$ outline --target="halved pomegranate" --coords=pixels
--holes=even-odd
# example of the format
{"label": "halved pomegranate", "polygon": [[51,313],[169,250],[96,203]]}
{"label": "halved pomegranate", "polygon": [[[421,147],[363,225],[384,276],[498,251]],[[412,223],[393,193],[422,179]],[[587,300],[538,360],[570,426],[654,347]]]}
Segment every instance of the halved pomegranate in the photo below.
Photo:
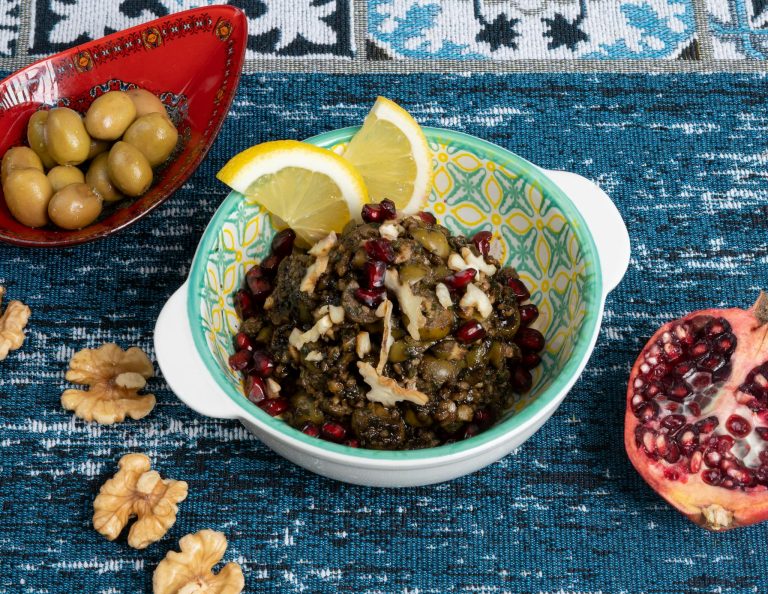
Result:
{"label": "halved pomegranate", "polygon": [[768,295],[762,293],[751,309],[712,309],[695,312],[661,327],[648,342],[633,366],[628,386],[625,422],[625,448],[633,465],[653,489],[694,522],[710,530],[724,530],[768,520]]}

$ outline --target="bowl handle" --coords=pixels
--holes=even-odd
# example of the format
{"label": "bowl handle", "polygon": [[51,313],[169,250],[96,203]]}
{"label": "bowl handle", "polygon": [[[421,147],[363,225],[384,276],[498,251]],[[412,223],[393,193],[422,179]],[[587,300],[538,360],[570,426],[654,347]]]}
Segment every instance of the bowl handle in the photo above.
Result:
{"label": "bowl handle", "polygon": [[163,308],[157,321],[154,336],[154,344],[157,361],[166,382],[179,399],[198,413],[208,417],[219,418],[236,418],[240,416],[235,406],[207,373],[205,365],[195,347],[186,310],[188,287],[186,282],[172,295]]}
{"label": "bowl handle", "polygon": [[623,278],[628,267],[631,249],[628,232],[620,213],[608,195],[595,183],[577,174],[556,170],[545,170],[546,175],[559,186],[575,205],[586,221],[597,248],[601,264],[604,294],[613,290]]}

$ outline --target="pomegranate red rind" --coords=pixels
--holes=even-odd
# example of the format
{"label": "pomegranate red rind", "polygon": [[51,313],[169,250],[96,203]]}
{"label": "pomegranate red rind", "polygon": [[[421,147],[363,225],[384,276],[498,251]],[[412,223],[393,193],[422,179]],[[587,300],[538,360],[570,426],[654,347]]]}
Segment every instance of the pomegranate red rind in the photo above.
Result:
{"label": "pomegranate red rind", "polygon": [[710,530],[724,530],[768,520],[768,356],[768,298],[763,293],[751,310],[733,309],[699,311],[664,325],[648,342],[633,366],[628,387],[625,420],[625,448],[634,467],[655,491],[694,522]]}

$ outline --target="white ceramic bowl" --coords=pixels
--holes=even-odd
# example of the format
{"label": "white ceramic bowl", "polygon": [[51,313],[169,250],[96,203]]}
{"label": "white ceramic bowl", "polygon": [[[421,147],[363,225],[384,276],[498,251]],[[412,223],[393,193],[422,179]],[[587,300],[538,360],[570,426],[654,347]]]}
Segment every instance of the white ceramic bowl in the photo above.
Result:
{"label": "white ceramic bowl", "polygon": [[[237,419],[272,450],[312,472],[346,482],[374,486],[397,487],[432,484],[468,474],[494,462],[522,444],[552,415],[586,366],[598,335],[606,294],[620,282],[629,263],[630,245],[626,227],[609,197],[591,181],[572,173],[543,170],[502,148],[471,136],[447,130],[424,128],[435,157],[435,186],[428,209],[454,232],[470,233],[489,228],[501,242],[504,263],[514,265],[528,286],[541,313],[535,325],[547,339],[542,365],[534,371],[534,386],[495,426],[468,440],[425,450],[387,452],[351,448],[309,437],[265,413],[244,397],[239,377],[228,368],[227,360],[238,323],[231,297],[242,284],[245,271],[267,253],[274,232],[267,214],[256,204],[233,192],[228,196],[210,222],[198,247],[187,282],[171,297],[160,314],[155,331],[156,356],[165,379],[180,399],[197,412],[208,417]],[[342,146],[355,131],[354,127],[317,136],[307,141],[330,148]]]}

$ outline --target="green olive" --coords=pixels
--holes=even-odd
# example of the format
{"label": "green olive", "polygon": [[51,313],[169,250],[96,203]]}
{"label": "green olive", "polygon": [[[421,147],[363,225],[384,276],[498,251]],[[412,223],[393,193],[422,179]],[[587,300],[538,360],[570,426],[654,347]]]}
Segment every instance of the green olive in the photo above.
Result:
{"label": "green olive", "polygon": [[7,150],[2,159],[2,163],[0,166],[0,180],[3,184],[11,171],[30,168],[43,171],[43,165],[38,155],[31,148],[19,146],[11,148]]}
{"label": "green olive", "polygon": [[440,359],[449,360],[462,356],[463,352],[456,341],[450,340],[444,340],[439,342],[430,349],[430,352],[436,357]]}
{"label": "green olive", "polygon": [[90,160],[94,158],[98,155],[106,152],[110,149],[111,145],[109,142],[92,138],[90,143],[88,156],[86,160]]}
{"label": "green olive", "polygon": [[504,350],[500,342],[494,341],[491,346],[488,352],[488,358],[493,365],[498,369],[502,368],[505,360],[504,355]]}
{"label": "green olive", "polygon": [[150,113],[139,118],[126,130],[123,140],[139,149],[147,159],[152,167],[156,167],[166,161],[176,147],[178,137],[178,133],[175,127],[168,118],[159,113]]}
{"label": "green olive", "polygon": [[61,228],[69,230],[80,229],[94,222],[101,212],[103,199],[97,194],[86,183],[75,183],[67,186],[53,195],[48,206],[48,214],[52,222]]}
{"label": "green olive", "polygon": [[412,229],[411,234],[415,240],[419,243],[428,251],[444,259],[446,259],[450,253],[450,248],[445,235],[439,231],[422,228]]}
{"label": "green olive", "polygon": [[30,118],[27,125],[27,141],[33,151],[37,154],[45,168],[49,169],[57,164],[51,156],[48,150],[45,135],[46,124],[49,113],[46,109],[34,113]]}
{"label": "green olive", "polygon": [[129,196],[140,196],[148,190],[153,180],[153,174],[150,164],[141,152],[132,145],[119,140],[111,149],[108,156],[108,170],[110,179],[119,190]]}
{"label": "green olive", "polygon": [[42,170],[29,168],[10,171],[3,185],[3,189],[6,203],[11,213],[16,220],[29,227],[42,227],[48,223],[47,209],[53,193],[50,181]]}
{"label": "green olive", "polygon": [[80,115],[73,110],[65,107],[60,107],[50,110],[45,127],[45,138],[48,151],[51,156],[59,165],[78,165],[87,159],[90,148],[90,138]]}
{"label": "green olive", "polygon": [[409,283],[415,283],[429,275],[430,270],[427,266],[417,263],[409,263],[400,267],[399,272],[399,277],[402,283],[408,282]]}
{"label": "green olive", "polygon": [[466,358],[466,363],[468,368],[471,369],[478,367],[482,367],[486,366],[489,358],[487,344],[482,343],[469,351]]}
{"label": "green olive", "polygon": [[85,125],[88,132],[94,138],[105,140],[115,140],[121,137],[136,118],[136,109],[133,102],[128,94],[122,91],[110,91],[97,98],[88,109],[85,116]]}
{"label": "green olive", "polygon": [[317,401],[313,398],[303,392],[298,392],[290,398],[292,406],[292,418],[295,424],[302,426],[310,422],[318,425],[322,424],[324,420],[323,413],[319,410]]}
{"label": "green olive", "polygon": [[438,386],[455,380],[459,372],[459,367],[453,362],[426,355],[423,358],[419,366],[419,376],[426,381],[430,382]]}
{"label": "green olive", "polygon": [[85,179],[83,172],[78,168],[74,166],[65,166],[61,165],[53,168],[47,173],[48,178],[51,183],[54,193],[73,183],[84,183]]}
{"label": "green olive", "polygon": [[125,92],[133,102],[137,118],[141,117],[150,113],[160,113],[168,117],[168,115],[164,105],[160,99],[152,93],[144,89],[132,89]]}
{"label": "green olive", "polygon": [[406,361],[410,357],[408,345],[402,340],[396,340],[392,345],[389,352],[388,359],[390,362],[395,363]]}
{"label": "green olive", "polygon": [[356,250],[352,258],[351,263],[352,267],[356,269],[361,269],[365,264],[368,260],[368,256],[363,248],[361,248]]}
{"label": "green olive", "polygon": [[92,161],[86,174],[85,181],[89,186],[107,202],[115,202],[125,197],[115,186],[110,179],[108,171],[108,153],[101,153]]}

